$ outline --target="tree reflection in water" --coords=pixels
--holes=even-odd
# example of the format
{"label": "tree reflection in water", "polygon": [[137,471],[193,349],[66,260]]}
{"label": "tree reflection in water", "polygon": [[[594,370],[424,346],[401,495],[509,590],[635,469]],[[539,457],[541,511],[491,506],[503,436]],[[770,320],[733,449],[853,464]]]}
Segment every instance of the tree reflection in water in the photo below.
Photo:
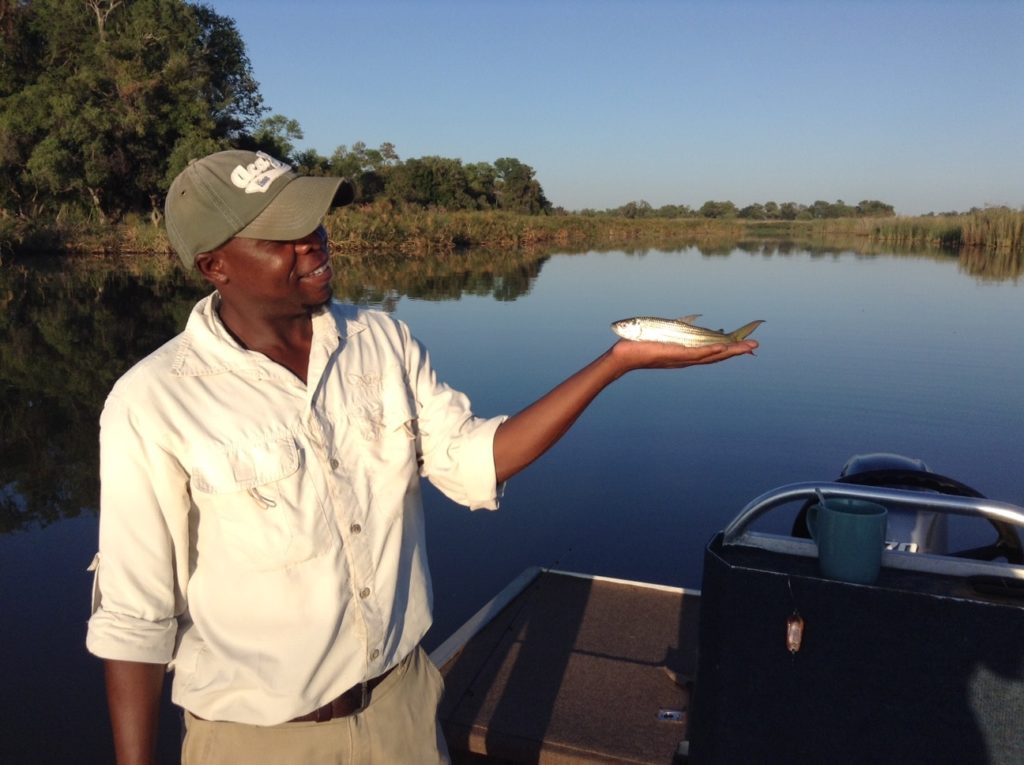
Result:
{"label": "tree reflection in water", "polygon": [[[163,256],[126,258],[35,258],[31,262],[0,267],[0,392],[0,535],[96,510],[98,494],[98,417],[111,386],[132,364],[167,341],[183,327],[194,303],[210,289]],[[547,257],[537,253],[490,253],[481,251],[414,258],[375,256],[367,262],[346,262],[345,255],[335,258],[335,292],[339,298],[392,311],[402,295],[428,300],[453,300],[467,293],[511,301],[528,292]]]}
{"label": "tree reflection in water", "polygon": [[[41,258],[0,268],[0,479],[0,534],[95,511],[98,494],[98,418],[105,398],[115,380],[134,363],[181,330],[194,303],[209,290],[197,276],[185,273],[169,256],[130,256],[121,258]],[[355,258],[342,252],[334,257],[336,295],[341,299],[393,311],[402,296],[425,300],[457,300],[465,295],[489,296],[498,301],[513,301],[529,292],[551,252],[478,249],[425,256],[373,255]],[[814,257],[834,257],[853,251],[866,257],[895,254],[893,247],[865,249],[833,242],[820,245],[777,241],[703,243],[699,249],[704,257],[726,256],[738,249],[767,258],[809,253]],[[1021,254],[998,255],[965,251],[959,255],[959,270],[981,281],[1017,280],[1022,272]],[[940,251],[917,251],[907,256],[940,259],[957,257]],[[649,250],[640,247],[626,254],[642,258]]]}

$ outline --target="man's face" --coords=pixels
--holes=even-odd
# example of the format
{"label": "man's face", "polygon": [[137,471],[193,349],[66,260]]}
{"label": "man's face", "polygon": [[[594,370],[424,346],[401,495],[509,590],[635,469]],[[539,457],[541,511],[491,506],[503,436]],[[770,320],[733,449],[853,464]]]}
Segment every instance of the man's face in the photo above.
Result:
{"label": "man's face", "polygon": [[315,308],[329,301],[332,295],[331,281],[333,274],[329,262],[326,231],[321,226],[304,237],[293,241],[275,241],[236,237],[218,248],[227,282],[217,287],[225,297],[259,306],[263,311],[286,312]]}

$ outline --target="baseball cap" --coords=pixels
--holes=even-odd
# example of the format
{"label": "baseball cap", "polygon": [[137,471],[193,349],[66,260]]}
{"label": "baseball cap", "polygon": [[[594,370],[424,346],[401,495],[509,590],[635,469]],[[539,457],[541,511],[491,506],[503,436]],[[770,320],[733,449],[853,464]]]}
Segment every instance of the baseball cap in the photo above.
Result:
{"label": "baseball cap", "polygon": [[315,229],[331,207],[349,204],[355,196],[353,186],[345,178],[300,176],[287,164],[265,153],[228,149],[191,162],[172,182],[165,203],[166,226],[171,245],[187,268],[191,268],[198,254],[211,251],[235,236],[284,241],[301,238]]}

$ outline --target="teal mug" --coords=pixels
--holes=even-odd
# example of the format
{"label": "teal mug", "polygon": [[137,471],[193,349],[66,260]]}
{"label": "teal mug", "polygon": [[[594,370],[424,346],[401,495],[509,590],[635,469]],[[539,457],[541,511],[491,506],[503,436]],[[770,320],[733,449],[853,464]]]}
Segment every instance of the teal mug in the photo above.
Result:
{"label": "teal mug", "polygon": [[862,584],[871,584],[878,578],[885,539],[887,522],[887,511],[884,506],[863,500],[843,498],[831,498],[809,508],[807,514],[807,526],[818,547],[819,567],[823,575],[827,578]]}

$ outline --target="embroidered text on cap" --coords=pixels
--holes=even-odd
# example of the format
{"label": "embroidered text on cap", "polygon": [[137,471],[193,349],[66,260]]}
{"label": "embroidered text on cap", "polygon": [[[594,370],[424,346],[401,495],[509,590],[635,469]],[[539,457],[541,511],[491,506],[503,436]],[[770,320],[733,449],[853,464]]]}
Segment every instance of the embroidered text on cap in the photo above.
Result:
{"label": "embroidered text on cap", "polygon": [[246,194],[259,193],[264,193],[275,179],[286,173],[291,169],[290,165],[280,161],[262,152],[256,152],[256,159],[246,166],[240,164],[235,167],[231,174],[231,181],[237,187],[245,190]]}

